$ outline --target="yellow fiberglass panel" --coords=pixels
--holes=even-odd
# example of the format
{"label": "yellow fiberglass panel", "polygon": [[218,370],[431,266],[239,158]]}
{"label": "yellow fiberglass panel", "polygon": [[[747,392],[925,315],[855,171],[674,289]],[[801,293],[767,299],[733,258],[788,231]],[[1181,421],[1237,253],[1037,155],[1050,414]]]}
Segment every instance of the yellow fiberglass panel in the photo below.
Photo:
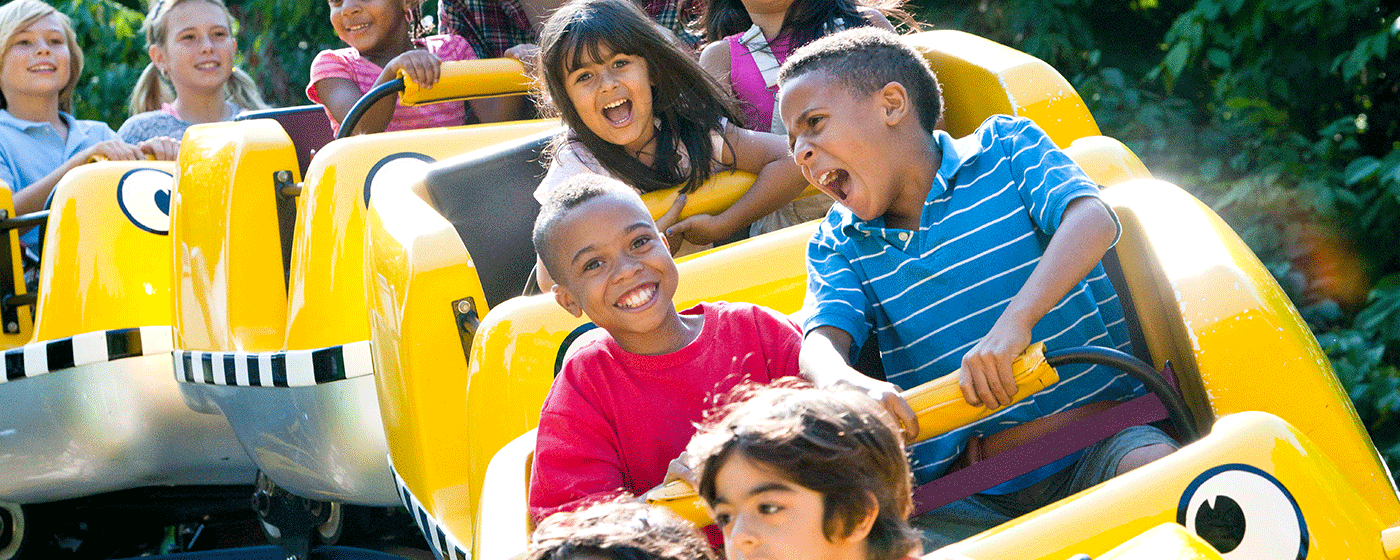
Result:
{"label": "yellow fiberglass panel", "polygon": [[1099,560],[1224,560],[1216,549],[1181,525],[1174,523],[1164,523],[1133,538],[1103,555]]}
{"label": "yellow fiberglass panel", "polygon": [[1077,139],[1068,147],[1063,150],[1093,181],[1103,187],[1108,187],[1132,180],[1152,178],[1151,174],[1136,155],[1118,140],[1103,136],[1090,136]]}
{"label": "yellow fiberglass panel", "polygon": [[370,338],[364,306],[367,295],[364,283],[364,210],[368,194],[375,183],[413,182],[433,162],[557,127],[557,120],[541,120],[447,128],[393,132],[340,139],[325,146],[311,162],[299,201],[291,259],[285,348],[296,349],[332,346]]}
{"label": "yellow fiberglass panel", "polygon": [[455,534],[467,534],[466,469],[461,468],[461,458],[468,456],[466,433],[466,352],[457,324],[457,302],[469,299],[478,307],[477,316],[486,314],[484,294],[468,255],[453,227],[405,184],[390,184],[375,188],[368,213],[366,274],[370,295],[369,317],[380,409],[394,469],[430,514]]}
{"label": "yellow fiberglass panel", "polygon": [[1097,124],[1076,91],[1060,74],[1046,63],[1029,55],[978,36],[955,30],[938,30],[906,36],[906,40],[924,55],[942,86],[945,129],[956,138],[972,133],[987,118],[998,113],[1026,117],[1036,122],[1060,148],[1067,147],[1074,139],[1100,134]]}
{"label": "yellow fiberglass panel", "polygon": [[[483,321],[468,364],[467,423],[469,495],[479,498],[485,469],[498,449],[535,426],[567,337],[586,320],[570,316],[547,295],[511,299],[494,309]],[[809,222],[694,256],[677,264],[681,276],[675,302],[681,310],[701,301],[744,301],[764,305],[789,314],[800,309],[805,292],[805,247],[818,222]],[[454,534],[465,543],[479,528],[468,531],[453,526]]]}
{"label": "yellow fiberglass panel", "polygon": [[[30,313],[24,311],[23,306],[16,315],[17,324],[8,329],[0,329],[0,349],[8,349],[26,344],[33,333],[33,324]],[[23,278],[23,263],[20,257],[19,230],[10,230],[7,234],[5,242],[9,244],[11,259],[10,263],[0,263],[0,266],[10,267],[13,282],[6,288],[16,295],[28,293]],[[0,209],[8,216],[14,216],[13,194],[5,182],[0,180]]]}
{"label": "yellow fiberglass panel", "polygon": [[1208,426],[1211,418],[1243,411],[1264,411],[1278,416],[1315,439],[1328,456],[1344,467],[1341,473],[1388,522],[1400,520],[1400,508],[1387,471],[1325,355],[1294,307],[1269,273],[1237,235],[1207,207],[1176,186],[1161,181],[1144,180],[1125,183],[1104,191],[1104,198],[1117,212],[1125,232],[1116,249],[1152,355],[1158,363],[1170,359],[1180,377],[1183,394],[1201,425]]}
{"label": "yellow fiberglass panel", "polygon": [[269,119],[195,125],[189,128],[182,142],[176,177],[177,188],[171,203],[171,235],[174,253],[173,290],[175,348],[187,350],[254,351],[281,348],[286,320],[286,289],[273,174],[287,170],[296,181],[299,171],[295,149],[280,125]]}
{"label": "yellow fiberglass panel", "polygon": [[168,216],[160,204],[168,205],[175,167],[170,162],[104,162],[83,165],[67,173],[55,188],[46,229],[35,322],[34,341],[52,340],[89,332],[144,326],[171,325],[170,288],[171,252]]}
{"label": "yellow fiberglass panel", "polygon": [[1351,466],[1321,447],[1328,434],[1313,438],[1274,415],[1256,411],[1238,413],[1221,418],[1210,435],[1162,459],[929,555],[933,558],[960,555],[976,559],[1063,560],[1082,553],[1097,558],[1163,523],[1178,523],[1218,549],[1229,549],[1223,559],[1382,559],[1381,532],[1392,524],[1393,516],[1372,504],[1344,473]]}

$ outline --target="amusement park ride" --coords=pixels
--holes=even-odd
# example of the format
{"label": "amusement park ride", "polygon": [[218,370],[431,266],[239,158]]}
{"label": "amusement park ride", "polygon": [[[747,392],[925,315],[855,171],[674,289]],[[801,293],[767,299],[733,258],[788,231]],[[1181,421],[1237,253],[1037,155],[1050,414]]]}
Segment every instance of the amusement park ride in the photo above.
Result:
{"label": "amusement park ride", "polygon": [[[570,341],[589,328],[545,297],[521,295],[535,259],[528,235],[538,207],[531,194],[542,174],[541,150],[559,128],[555,120],[523,121],[330,139],[318,107],[190,128],[177,163],[97,163],[78,168],[58,186],[47,213],[37,297],[24,286],[16,232],[0,245],[0,323],[6,375],[0,379],[0,560],[35,555],[35,511],[83,497],[115,496],[147,511],[161,489],[216,490],[253,487],[253,505],[271,540],[295,557],[338,536],[348,506],[405,506],[437,557],[502,560],[523,554],[529,533],[525,493],[539,409]],[[1154,179],[1125,145],[1104,136],[1074,89],[1044,61],[956,30],[910,35],[944,86],[947,131],[964,136],[993,113],[1034,119],[1096,181],[1122,224],[1122,237],[1104,261],[1125,305],[1136,354],[1106,357],[1092,350],[1047,353],[1048,362],[1087,358],[1137,372],[1158,388],[1149,398],[1120,405],[1117,416],[1163,422],[1187,445],[1172,455],[928,556],[984,559],[1153,558],[1400,558],[1400,503],[1394,483],[1318,344],[1272,277],[1238,237],[1211,210],[1174,185]],[[678,306],[705,300],[749,301],[791,313],[799,310],[805,290],[804,247],[816,224],[808,223],[682,258]],[[522,93],[530,87],[516,61],[488,60],[445,64],[443,80],[430,91],[399,83],[376,95],[398,93],[405,104]],[[949,429],[972,419],[958,392],[933,390],[918,400],[931,429]],[[712,212],[738,199],[751,179],[726,173],[689,197],[686,214]],[[665,488],[652,496],[703,523],[705,514],[681,489]],[[675,199],[674,189],[645,196],[656,215]],[[0,219],[7,232],[38,223],[40,215]],[[1028,369],[1027,381],[1053,382],[1053,371]],[[8,191],[0,188],[0,207],[14,213]]]}

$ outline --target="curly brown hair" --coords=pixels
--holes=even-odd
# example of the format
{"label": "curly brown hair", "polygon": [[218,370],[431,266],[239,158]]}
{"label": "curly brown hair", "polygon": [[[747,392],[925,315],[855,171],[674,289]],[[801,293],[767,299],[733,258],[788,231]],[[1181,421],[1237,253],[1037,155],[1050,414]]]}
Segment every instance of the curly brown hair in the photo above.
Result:
{"label": "curly brown hair", "polygon": [[629,495],[614,500],[600,502],[579,510],[556,513],[543,520],[534,531],[527,560],[565,560],[587,554],[597,555],[616,560],[715,560],[715,556],[707,541],[694,525],[666,509],[634,501]]}

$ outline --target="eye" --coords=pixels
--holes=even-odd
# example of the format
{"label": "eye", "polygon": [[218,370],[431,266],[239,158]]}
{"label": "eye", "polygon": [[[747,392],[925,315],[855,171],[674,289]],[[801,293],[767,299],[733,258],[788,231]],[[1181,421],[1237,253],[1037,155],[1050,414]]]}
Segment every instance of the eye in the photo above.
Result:
{"label": "eye", "polygon": [[633,250],[647,246],[651,242],[652,238],[648,235],[642,235],[632,241],[631,247]]}
{"label": "eye", "polygon": [[587,272],[598,269],[602,266],[603,262],[601,259],[594,258],[587,261],[582,265],[581,270],[583,272]]}
{"label": "eye", "polygon": [[1179,503],[1177,522],[1216,548],[1225,560],[1248,559],[1273,560],[1302,560],[1307,557],[1309,539],[1305,521],[1296,500],[1280,481],[1264,471],[1250,465],[1229,464],[1212,468],[1201,474],[1188,486]]}
{"label": "eye", "polygon": [[816,127],[824,118],[824,116],[817,115],[807,117],[806,124],[808,128]]}
{"label": "eye", "polygon": [[727,527],[731,524],[733,519],[731,514],[716,512],[714,515],[715,524],[721,527]]}
{"label": "eye", "polygon": [[195,35],[188,33],[186,34],[182,34],[178,39],[182,41],[190,41],[195,39]]}
{"label": "eye", "polygon": [[758,505],[758,512],[763,515],[773,515],[785,509],[782,506],[774,504],[763,503]]}
{"label": "eye", "polygon": [[592,78],[594,75],[590,72],[581,72],[576,75],[574,79],[575,83],[582,83]]}
{"label": "eye", "polygon": [[135,227],[147,232],[159,235],[167,235],[170,227],[169,209],[173,183],[173,176],[165,171],[142,168],[127,172],[120,180],[117,189],[117,202],[120,209]]}
{"label": "eye", "polygon": [[621,57],[614,60],[612,67],[616,68],[621,68],[626,66],[632,63],[630,59],[626,57]]}

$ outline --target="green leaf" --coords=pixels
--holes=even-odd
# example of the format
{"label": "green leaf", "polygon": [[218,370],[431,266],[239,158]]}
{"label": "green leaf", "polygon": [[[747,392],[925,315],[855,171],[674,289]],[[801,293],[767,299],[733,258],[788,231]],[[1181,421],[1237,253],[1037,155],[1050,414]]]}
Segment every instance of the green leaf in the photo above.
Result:
{"label": "green leaf", "polygon": [[[1182,41],[1175,44],[1170,50],[1163,61],[1163,65],[1167,72],[1167,77],[1169,81],[1175,80],[1182,74],[1188,61],[1191,49],[1188,43]],[[1167,89],[1171,89],[1170,83]]]}
{"label": "green leaf", "polygon": [[1225,50],[1214,48],[1207,51],[1206,56],[1208,61],[1213,65],[1222,69],[1230,69],[1230,55]]}
{"label": "green leaf", "polygon": [[1356,184],[1373,176],[1381,169],[1381,162],[1372,156],[1364,156],[1351,162],[1347,167],[1344,173],[1345,181],[1346,185],[1351,186]]}

